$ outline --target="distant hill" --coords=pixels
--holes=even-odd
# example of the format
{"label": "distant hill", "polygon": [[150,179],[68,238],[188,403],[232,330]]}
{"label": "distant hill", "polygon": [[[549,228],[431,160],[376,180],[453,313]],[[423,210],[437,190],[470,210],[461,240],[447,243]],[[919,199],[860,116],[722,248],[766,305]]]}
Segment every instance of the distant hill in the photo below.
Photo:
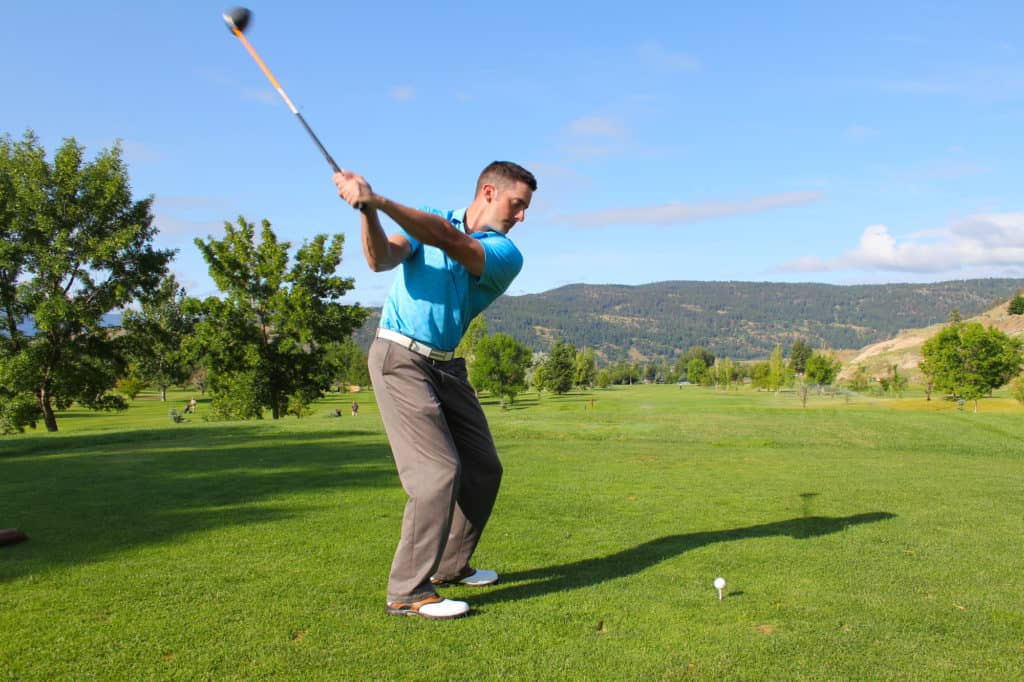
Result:
{"label": "distant hill", "polygon": [[[922,328],[902,331],[894,337],[870,345],[843,358],[843,369],[840,375],[841,379],[849,378],[859,365],[864,366],[869,376],[876,377],[885,376],[891,366],[896,365],[902,374],[912,382],[920,382],[922,377],[919,367],[922,347],[927,340],[939,332],[946,323],[945,321]],[[978,322],[987,328],[993,327],[1011,336],[1024,338],[1024,315],[1010,315],[1007,310],[1007,305],[1003,303],[972,317],[963,316],[964,321]]]}
{"label": "distant hill", "polygon": [[[1024,289],[1024,279],[973,279],[924,284],[838,285],[800,283],[670,281],[637,286],[574,284],[538,294],[501,297],[484,313],[491,333],[505,332],[537,351],[546,351],[555,339],[562,338],[578,347],[592,347],[605,361],[623,358],[643,359],[672,359],[693,346],[704,346],[717,356],[743,360],[767,358],[777,343],[787,352],[795,339],[804,339],[814,348],[856,349],[897,336],[901,330],[924,327],[945,321],[953,309],[958,309],[965,319],[978,314]],[[366,349],[379,318],[374,314],[355,338]]]}

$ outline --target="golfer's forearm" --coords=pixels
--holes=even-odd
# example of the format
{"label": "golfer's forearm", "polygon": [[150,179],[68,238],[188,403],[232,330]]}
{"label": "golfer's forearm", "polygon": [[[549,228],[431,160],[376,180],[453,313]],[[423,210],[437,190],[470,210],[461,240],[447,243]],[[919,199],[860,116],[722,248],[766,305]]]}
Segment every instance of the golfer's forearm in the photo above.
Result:
{"label": "golfer's forearm", "polygon": [[399,225],[411,236],[419,242],[440,248],[445,251],[453,239],[462,234],[443,218],[439,216],[405,206],[379,195],[374,195],[372,205],[387,215]]}
{"label": "golfer's forearm", "polygon": [[361,224],[362,243],[365,260],[372,271],[377,272],[393,269],[400,261],[380,222],[377,210],[373,208],[367,208],[362,211]]}

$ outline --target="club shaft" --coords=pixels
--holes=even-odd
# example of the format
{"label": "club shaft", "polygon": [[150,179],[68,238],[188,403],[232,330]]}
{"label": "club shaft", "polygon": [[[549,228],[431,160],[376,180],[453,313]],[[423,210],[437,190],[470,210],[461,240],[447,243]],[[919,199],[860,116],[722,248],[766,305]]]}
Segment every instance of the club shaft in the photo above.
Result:
{"label": "club shaft", "polygon": [[242,43],[268,79],[275,88],[290,110],[298,119],[331,167],[336,173],[341,170],[292,102],[273,74],[242,32],[232,25],[231,31]]}

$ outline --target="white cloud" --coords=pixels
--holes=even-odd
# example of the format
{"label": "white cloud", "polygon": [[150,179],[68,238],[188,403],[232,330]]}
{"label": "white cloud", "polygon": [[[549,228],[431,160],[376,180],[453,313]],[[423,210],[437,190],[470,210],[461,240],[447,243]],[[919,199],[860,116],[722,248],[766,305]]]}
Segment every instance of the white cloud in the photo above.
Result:
{"label": "white cloud", "polygon": [[558,217],[560,221],[576,227],[603,227],[617,225],[676,225],[717,218],[756,213],[777,208],[802,205],[818,201],[824,195],[820,192],[810,191],[797,191],[734,201],[713,201],[693,203],[674,202],[666,204],[641,207],[619,208],[565,215]]}
{"label": "white cloud", "polygon": [[395,100],[401,102],[407,102],[413,100],[416,95],[415,87],[410,85],[399,85],[392,87],[389,94]]}
{"label": "white cloud", "polygon": [[591,116],[574,120],[568,125],[567,130],[571,135],[580,136],[607,137],[621,137],[624,132],[623,125],[617,120],[609,117],[599,116]]}
{"label": "white cloud", "polygon": [[670,50],[658,42],[652,40],[642,43],[638,48],[638,53],[643,61],[659,69],[681,72],[691,72],[699,69],[699,62],[692,56],[684,52]]}
{"label": "white cloud", "polygon": [[858,245],[837,258],[804,257],[780,266],[779,270],[797,272],[822,272],[844,270],[880,270],[910,273],[925,273],[975,271],[980,268],[1019,267],[1024,261],[1024,213],[1004,213],[1000,214],[980,214],[963,219],[947,228],[914,233],[901,238],[894,236],[886,225],[879,224],[868,226],[861,235]]}

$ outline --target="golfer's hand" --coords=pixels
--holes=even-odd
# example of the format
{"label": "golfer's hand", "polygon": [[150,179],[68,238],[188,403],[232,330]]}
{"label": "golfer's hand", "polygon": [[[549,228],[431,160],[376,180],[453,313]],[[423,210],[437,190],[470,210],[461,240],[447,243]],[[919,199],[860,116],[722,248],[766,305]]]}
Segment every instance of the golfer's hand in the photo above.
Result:
{"label": "golfer's hand", "polygon": [[333,180],[338,189],[338,195],[354,208],[361,209],[373,206],[374,194],[370,185],[361,175],[345,170],[341,170],[333,175]]}

